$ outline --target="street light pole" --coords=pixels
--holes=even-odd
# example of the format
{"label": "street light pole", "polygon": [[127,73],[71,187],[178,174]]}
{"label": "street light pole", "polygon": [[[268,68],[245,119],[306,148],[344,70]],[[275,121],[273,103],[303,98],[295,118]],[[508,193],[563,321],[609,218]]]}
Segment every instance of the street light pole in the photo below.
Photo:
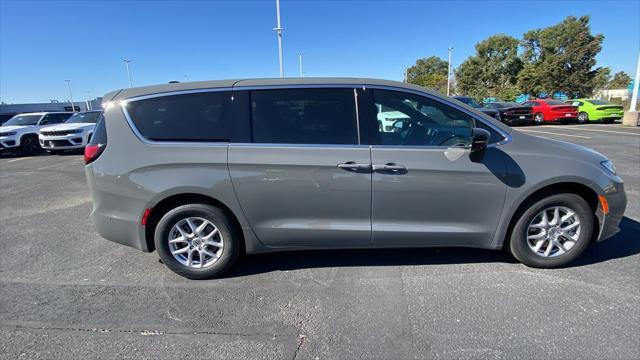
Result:
{"label": "street light pole", "polygon": [[640,115],[636,110],[638,94],[640,83],[640,54],[639,54],[633,87],[631,101],[630,106],[628,110],[624,115],[622,124],[632,126],[638,126],[640,119]]}
{"label": "street light pole", "polygon": [[68,91],[71,104],[72,113],[73,112],[75,112],[75,107],[72,96],[70,85],[71,80],[64,80],[67,84]]}
{"label": "street light pole", "polygon": [[86,103],[87,107],[87,110],[93,110],[91,103],[91,93],[90,91],[86,91],[87,95],[87,99]]}
{"label": "street light pole", "polygon": [[125,64],[127,74],[129,82],[130,88],[132,88],[133,87],[132,83],[132,79],[130,73],[129,63],[133,61],[125,58],[123,61]]}
{"label": "street light pole", "polygon": [[299,75],[300,77],[304,77],[302,62],[302,58],[304,54],[301,52],[298,53],[299,61]]}
{"label": "street light pole", "polygon": [[452,53],[453,47],[449,47],[448,50],[448,64],[447,83],[447,96],[451,95],[450,94],[450,88],[451,68],[451,63]]}
{"label": "street light pole", "polygon": [[282,38],[282,32],[283,28],[281,27],[280,6],[280,0],[276,0],[277,23],[277,27],[272,29],[277,32],[278,40],[279,63],[279,67],[280,77],[282,78],[284,77],[283,62]]}

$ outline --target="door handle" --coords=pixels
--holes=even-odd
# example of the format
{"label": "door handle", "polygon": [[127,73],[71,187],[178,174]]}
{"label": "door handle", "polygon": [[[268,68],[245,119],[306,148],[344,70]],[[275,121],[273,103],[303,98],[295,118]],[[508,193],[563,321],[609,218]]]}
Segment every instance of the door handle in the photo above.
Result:
{"label": "door handle", "polygon": [[349,171],[364,172],[370,172],[372,167],[371,168],[371,164],[365,163],[356,163],[352,161],[348,161],[350,162],[342,163],[338,164],[337,167],[341,169]]}
{"label": "door handle", "polygon": [[398,164],[394,163],[388,163],[384,165],[373,165],[371,169],[375,172],[400,173],[405,173],[407,172],[407,168],[403,165]]}

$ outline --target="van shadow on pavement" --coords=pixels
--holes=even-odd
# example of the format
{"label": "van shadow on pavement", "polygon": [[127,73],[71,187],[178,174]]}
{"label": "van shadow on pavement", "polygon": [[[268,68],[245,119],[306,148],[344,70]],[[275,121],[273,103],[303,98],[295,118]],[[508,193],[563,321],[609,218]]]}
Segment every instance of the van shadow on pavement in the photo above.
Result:
{"label": "van shadow on pavement", "polygon": [[[255,255],[242,257],[239,261],[224,277],[235,277],[277,271],[282,271],[311,268],[337,267],[384,266],[429,265],[504,262],[505,263],[517,263],[517,261],[504,251],[466,248],[403,248],[401,249],[368,249],[296,251]],[[625,216],[620,225],[621,231],[612,238],[592,245],[575,261],[567,265],[566,268],[582,266],[630,256],[640,253],[640,241],[637,236],[640,232],[640,223]]]}

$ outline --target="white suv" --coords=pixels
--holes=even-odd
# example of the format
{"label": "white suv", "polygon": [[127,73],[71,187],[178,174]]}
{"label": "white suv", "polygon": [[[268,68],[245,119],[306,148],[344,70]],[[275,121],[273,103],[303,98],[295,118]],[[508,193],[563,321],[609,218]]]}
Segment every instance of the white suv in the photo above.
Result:
{"label": "white suv", "polygon": [[41,129],[39,137],[40,146],[44,149],[51,152],[84,148],[88,142],[94,130],[96,122],[102,111],[89,111],[73,114],[65,123],[47,127]]}
{"label": "white suv", "polygon": [[38,137],[40,129],[47,125],[59,124],[67,120],[73,113],[69,112],[38,112],[36,113],[25,113],[16,115],[0,126],[0,152],[10,150],[19,150],[26,154],[31,154],[37,152],[40,148],[38,141]]}

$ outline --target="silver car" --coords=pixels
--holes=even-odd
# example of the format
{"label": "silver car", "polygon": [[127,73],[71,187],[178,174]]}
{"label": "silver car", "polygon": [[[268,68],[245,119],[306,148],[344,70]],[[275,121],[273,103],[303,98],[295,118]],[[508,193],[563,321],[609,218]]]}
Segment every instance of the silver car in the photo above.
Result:
{"label": "silver car", "polygon": [[[99,233],[107,239],[148,252],[156,250],[164,264],[179,275],[196,279],[216,277],[228,269],[241,254],[305,249],[417,247],[471,247],[508,250],[527,266],[546,268],[562,266],[577,258],[589,244],[609,238],[617,232],[627,202],[622,182],[613,165],[604,155],[577,145],[524,135],[456,100],[412,85],[391,81],[348,78],[299,78],[293,79],[232,80],[169,84],[120,90],[106,95],[107,103],[89,145],[85,148],[86,174],[94,202],[91,217]],[[380,127],[380,114],[396,114],[394,123]]]}

